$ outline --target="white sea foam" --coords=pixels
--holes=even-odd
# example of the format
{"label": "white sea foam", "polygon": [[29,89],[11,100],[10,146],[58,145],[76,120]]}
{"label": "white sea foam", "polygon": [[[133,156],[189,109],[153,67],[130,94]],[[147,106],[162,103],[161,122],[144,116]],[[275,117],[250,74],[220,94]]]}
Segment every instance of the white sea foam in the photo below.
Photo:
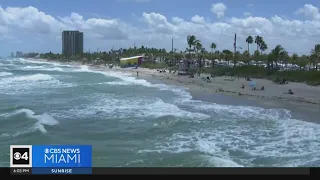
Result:
{"label": "white sea foam", "polygon": [[87,72],[105,74],[103,75],[119,78],[120,80],[121,81],[116,81],[107,83],[107,84],[112,85],[139,85],[151,88],[156,88],[160,90],[169,91],[171,91],[182,97],[187,99],[191,99],[192,97],[189,93],[185,91],[186,89],[182,87],[165,85],[166,84],[153,84],[143,79],[138,79],[134,77],[127,73],[118,72],[112,71],[104,71],[92,70],[88,67],[90,66],[82,65],[79,69],[75,69],[74,72]]}
{"label": "white sea foam", "polygon": [[134,97],[122,99],[115,97],[111,95],[102,94],[98,93],[85,97],[86,100],[92,102],[81,105],[69,110],[64,112],[60,115],[72,118],[76,117],[81,118],[90,117],[95,116],[93,117],[112,118],[123,118],[127,117],[138,118],[152,117],[156,118],[165,116],[169,116],[180,117],[197,120],[205,119],[211,116],[201,113],[194,113],[186,111],[181,109],[175,105],[165,102],[159,98],[152,99],[148,98],[144,99],[143,97]]}
{"label": "white sea foam", "polygon": [[24,89],[25,87],[29,87],[33,85],[38,85],[38,83],[49,82],[53,80],[54,80],[52,76],[45,74],[33,74],[35,75],[17,76],[4,78],[0,79],[0,85],[3,85],[0,87],[3,91],[8,90],[13,90]]}
{"label": "white sea foam", "polygon": [[193,152],[197,151],[203,153],[203,155],[197,158],[202,158],[202,163],[207,161],[206,166],[225,167],[243,167],[233,160],[228,154],[227,150],[223,150],[219,147],[215,145],[215,141],[206,141],[206,138],[194,135],[198,132],[186,133],[188,134],[180,133],[176,133],[171,137],[169,137],[164,140],[154,142],[150,147],[152,147],[155,149],[147,149],[139,150],[138,153],[151,153],[156,152],[161,153],[165,152],[174,153],[178,153]]}
{"label": "white sea foam", "polygon": [[56,71],[63,72],[64,70],[62,68],[58,67],[54,67],[52,68],[43,68],[39,70],[44,71]]}
{"label": "white sea foam", "polygon": [[56,62],[41,61],[29,59],[20,58],[16,60],[19,60],[17,61],[27,64],[45,64],[57,66],[64,67],[72,67],[72,65],[63,64]]}
{"label": "white sea foam", "polygon": [[13,77],[5,78],[1,80],[0,79],[0,84],[3,83],[10,83],[24,81],[29,81],[27,82],[34,81],[48,81],[53,79],[53,77],[49,75],[45,74],[34,74],[34,75],[18,76]]}
{"label": "white sea foam", "polygon": [[124,81],[110,81],[112,82],[107,82],[104,84],[115,85],[131,85],[132,83]]}
{"label": "white sea foam", "polygon": [[[292,119],[288,116],[286,120],[281,116],[275,116],[268,119],[263,118],[257,119],[258,115],[254,117],[250,115],[246,119],[242,116],[243,120],[227,117],[218,119],[218,114],[213,121],[202,121],[204,127],[200,129],[195,128],[189,132],[183,133],[176,133],[172,136],[164,140],[157,140],[150,142],[152,148],[141,150],[138,153],[159,152],[165,152],[176,153],[196,151],[204,153],[204,160],[210,162],[212,166],[283,166],[290,167],[314,165],[313,163],[320,160],[319,154],[320,150],[320,125]],[[267,164],[265,159],[269,159],[269,164]]]}
{"label": "white sea foam", "polygon": [[0,72],[0,77],[3,76],[9,76],[14,74],[10,72],[9,72]]}
{"label": "white sea foam", "polygon": [[4,63],[0,63],[0,68],[1,70],[5,70],[6,71],[11,69],[9,68],[14,66],[15,65]]}
{"label": "white sea foam", "polygon": [[[43,133],[47,133],[47,131],[45,128],[45,126],[51,126],[58,125],[59,123],[58,121],[48,114],[47,113],[39,114],[34,114],[36,113],[29,109],[20,109],[10,113],[8,113],[0,115],[1,116],[5,117],[9,117],[14,116],[20,114],[25,114],[26,117],[30,119],[33,119],[37,121],[33,126],[28,128],[26,126],[25,130],[16,132],[17,133],[12,134],[12,136],[16,136],[24,134],[31,132],[33,132],[36,130],[38,130]],[[8,133],[7,135],[9,135]]]}
{"label": "white sea foam", "polygon": [[[195,109],[202,111],[208,111],[229,117],[233,119],[245,118],[246,120],[247,118],[254,119],[263,119],[284,120],[291,119],[291,113],[289,110],[283,109],[267,109],[258,107],[248,106],[243,106],[227,105],[212,103],[199,101],[195,101],[189,100],[187,105],[192,107]],[[179,104],[183,104],[181,103],[176,103]]]}
{"label": "white sea foam", "polygon": [[19,67],[19,69],[25,70],[29,70],[34,71],[34,70],[41,71],[56,71],[63,72],[64,70],[60,67],[56,67],[40,66],[27,66],[23,67]]}
{"label": "white sea foam", "polygon": [[57,79],[50,75],[46,74],[32,74],[34,75],[29,75],[8,77],[0,79],[0,94],[16,94],[33,93],[36,91],[34,90],[39,90],[43,88],[55,88],[68,87],[72,87],[73,85],[69,83],[63,83],[61,82]]}
{"label": "white sea foam", "polygon": [[[154,87],[163,90],[170,90],[175,92],[181,96],[177,104],[186,105],[198,110],[217,114],[214,120],[218,122],[211,125],[219,127],[205,134],[197,132],[188,133],[179,135],[185,137],[185,140],[174,137],[167,141],[159,140],[159,142],[166,142],[166,145],[160,143],[156,143],[156,148],[152,150],[144,150],[144,152],[151,151],[158,152],[167,151],[173,153],[179,153],[197,150],[206,154],[206,161],[210,161],[211,165],[216,166],[264,166],[255,160],[260,156],[276,158],[293,158],[292,160],[270,164],[270,166],[304,166],[320,159],[310,155],[320,153],[320,140],[315,137],[320,137],[320,128],[318,124],[292,119],[290,111],[285,109],[266,109],[257,107],[245,106],[224,105],[191,100],[191,95],[183,89],[176,88],[161,84],[152,84],[144,80],[114,72],[108,73],[107,71],[106,75],[120,78],[122,81],[109,82],[110,85],[132,85],[136,84],[148,87]],[[229,154],[229,150],[239,151],[247,154],[248,157],[238,159]],[[154,123],[154,127],[163,127],[167,124],[159,123]],[[149,105],[152,110],[160,108]],[[204,129],[200,131],[206,132],[209,129]],[[166,105],[169,109],[174,107]],[[196,116],[192,119],[197,120]]]}
{"label": "white sea foam", "polygon": [[46,66],[22,66],[24,67],[19,67],[19,69],[28,70],[34,70],[43,68]]}

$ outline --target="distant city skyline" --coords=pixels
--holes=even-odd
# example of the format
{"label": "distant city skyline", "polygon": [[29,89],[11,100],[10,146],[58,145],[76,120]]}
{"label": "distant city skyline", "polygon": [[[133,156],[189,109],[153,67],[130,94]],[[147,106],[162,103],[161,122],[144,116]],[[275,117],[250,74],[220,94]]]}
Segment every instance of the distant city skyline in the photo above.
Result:
{"label": "distant city skyline", "polygon": [[[289,1],[270,0],[266,3],[254,0],[244,0],[240,1],[228,0],[213,1],[209,0],[177,0],[173,1],[147,0],[111,0],[105,1],[89,0],[47,1],[25,0],[1,0],[0,6],[0,55],[7,56],[16,51],[45,53],[46,52],[61,53],[61,31],[66,30],[78,30],[85,33],[84,42],[84,51],[90,49],[107,51],[114,47],[114,49],[133,47],[134,42],[138,48],[143,45],[147,47],[164,48],[171,51],[171,39],[174,38],[174,48],[184,50],[187,46],[186,39],[187,35],[195,35],[207,50],[212,42],[217,43],[217,50],[227,49],[232,50],[233,46],[233,35],[237,32],[237,43],[240,47],[248,47],[244,39],[249,35],[254,36],[258,35],[262,36],[269,47],[266,54],[279,43],[290,53],[308,54],[315,44],[320,43],[320,0],[304,0]],[[251,45],[251,54],[256,46]]]}

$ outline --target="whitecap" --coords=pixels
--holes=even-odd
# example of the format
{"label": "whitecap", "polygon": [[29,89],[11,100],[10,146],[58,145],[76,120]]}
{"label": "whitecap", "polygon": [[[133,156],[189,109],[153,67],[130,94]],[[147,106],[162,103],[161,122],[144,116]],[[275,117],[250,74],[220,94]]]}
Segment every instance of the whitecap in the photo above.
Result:
{"label": "whitecap", "polygon": [[58,121],[47,113],[39,114],[35,114],[35,112],[29,109],[20,109],[10,113],[3,114],[0,116],[9,117],[24,113],[25,114],[27,118],[37,120],[37,121],[32,128],[27,129],[24,131],[20,131],[14,134],[12,134],[12,136],[16,136],[27,133],[31,131],[38,130],[43,133],[47,133],[47,131],[45,128],[46,124],[47,126],[51,126],[58,125],[59,123],[59,121]]}
{"label": "whitecap", "polygon": [[0,76],[10,76],[14,74],[10,72],[0,72]]}
{"label": "whitecap", "polygon": [[53,77],[47,74],[34,74],[32,75],[18,76],[5,78],[0,81],[0,83],[10,83],[22,81],[48,81],[53,79]]}

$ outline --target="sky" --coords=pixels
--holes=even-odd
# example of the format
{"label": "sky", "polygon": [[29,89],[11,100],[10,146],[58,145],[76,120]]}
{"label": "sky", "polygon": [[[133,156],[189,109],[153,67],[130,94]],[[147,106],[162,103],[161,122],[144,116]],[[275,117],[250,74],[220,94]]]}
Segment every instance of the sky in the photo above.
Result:
{"label": "sky", "polygon": [[[248,46],[245,41],[246,37],[250,35],[254,37],[258,35],[263,37],[268,46],[266,53],[280,43],[289,53],[309,54],[315,44],[320,44],[320,0],[296,0],[292,1],[284,0],[223,0],[219,1],[207,0],[75,0],[0,0],[0,56],[9,56],[11,52],[19,51],[26,52],[36,52],[43,53],[48,52],[61,53],[62,47],[62,41],[61,34],[63,30],[78,30],[84,32],[84,51],[107,51],[114,47],[115,49],[133,47],[134,43],[138,47],[143,45],[148,47],[163,48],[171,51],[171,38],[174,42],[174,48],[184,51],[187,46],[186,36],[194,34],[208,51],[212,42],[217,43],[217,50],[233,49],[234,34],[237,33],[237,46],[247,50]],[[256,47],[253,43],[250,47],[251,54]]]}

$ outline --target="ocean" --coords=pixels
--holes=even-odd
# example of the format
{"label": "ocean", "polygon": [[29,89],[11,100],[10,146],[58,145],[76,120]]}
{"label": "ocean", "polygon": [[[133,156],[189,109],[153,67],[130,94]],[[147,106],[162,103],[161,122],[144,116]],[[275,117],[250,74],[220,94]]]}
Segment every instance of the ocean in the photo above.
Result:
{"label": "ocean", "polygon": [[150,80],[138,79],[128,74],[117,72],[92,70],[87,66],[67,65],[19,59],[0,59],[0,166],[9,167],[9,144],[82,144],[93,145],[93,166],[98,167],[279,167],[320,166],[320,124],[308,122],[293,117],[291,111],[284,109],[252,106],[239,103],[233,104],[223,104],[221,100],[208,102],[193,98],[186,88],[177,86],[167,85]]}

